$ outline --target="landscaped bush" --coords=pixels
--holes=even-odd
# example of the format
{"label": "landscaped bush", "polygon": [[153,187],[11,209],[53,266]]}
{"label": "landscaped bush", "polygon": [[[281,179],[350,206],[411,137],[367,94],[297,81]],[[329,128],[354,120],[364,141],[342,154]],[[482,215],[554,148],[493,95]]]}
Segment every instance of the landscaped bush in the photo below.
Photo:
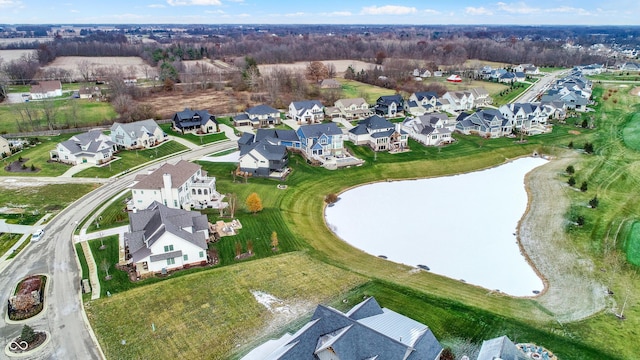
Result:
{"label": "landscaped bush", "polygon": [[[46,276],[42,275],[27,277],[21,281],[16,288],[15,297],[12,297],[9,301],[8,311],[9,319],[16,321],[27,319],[36,315],[42,311],[44,303],[44,292],[46,281]],[[34,291],[38,292],[36,298],[32,295]]]}

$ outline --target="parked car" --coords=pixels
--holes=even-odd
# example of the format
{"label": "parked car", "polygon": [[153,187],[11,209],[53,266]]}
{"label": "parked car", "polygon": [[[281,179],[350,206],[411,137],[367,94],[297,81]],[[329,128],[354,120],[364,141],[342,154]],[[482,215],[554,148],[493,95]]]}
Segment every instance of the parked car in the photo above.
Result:
{"label": "parked car", "polygon": [[31,237],[31,241],[36,241],[40,240],[43,236],[44,234],[44,230],[42,229],[38,229],[33,233]]}

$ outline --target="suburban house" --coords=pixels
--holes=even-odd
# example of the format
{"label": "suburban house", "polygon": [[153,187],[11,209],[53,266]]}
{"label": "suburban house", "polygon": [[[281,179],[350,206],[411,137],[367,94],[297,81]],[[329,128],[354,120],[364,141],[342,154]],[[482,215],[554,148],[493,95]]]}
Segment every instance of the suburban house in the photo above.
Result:
{"label": "suburban house", "polygon": [[519,72],[517,71],[513,73],[515,77],[514,81],[517,82],[525,82],[526,80],[526,76],[524,72]]}
{"label": "suburban house", "polygon": [[129,210],[140,209],[145,209],[156,201],[168,207],[177,209],[182,208],[186,209],[195,208],[222,208],[226,206],[222,201],[222,197],[216,190],[215,177],[208,177],[199,165],[187,161],[181,160],[175,164],[165,163],[156,170],[137,176],[131,188],[132,194],[132,199],[127,206]]}
{"label": "suburban house", "polygon": [[312,159],[323,160],[333,156],[341,156],[344,154],[343,135],[342,130],[334,123],[325,123],[321,124],[304,125],[295,130],[300,142],[300,148],[307,159]]}
{"label": "suburban house", "polygon": [[375,113],[378,115],[391,118],[401,116],[404,110],[404,100],[400,94],[396,94],[394,95],[380,96],[377,100],[375,106]]}
{"label": "suburban house", "polygon": [[493,104],[493,100],[490,96],[489,92],[485,89],[481,87],[477,87],[479,88],[473,88],[467,91],[469,91],[472,95],[474,100],[474,105],[473,106],[477,108],[482,107]]}
{"label": "suburban house", "polygon": [[640,63],[632,62],[628,62],[621,64],[619,67],[620,70],[633,71],[640,71]]}
{"label": "suburban house", "polygon": [[421,143],[426,146],[437,146],[453,142],[452,133],[455,128],[455,121],[450,121],[446,114],[438,113],[428,114],[412,118],[406,118],[401,125],[401,129],[408,134],[409,137]]}
{"label": "suburban house", "polygon": [[458,117],[455,129],[464,134],[476,134],[483,137],[490,138],[498,138],[512,133],[513,125],[509,119],[505,119],[499,111],[495,109],[483,109],[471,114],[462,112]]}
{"label": "suburban house", "polygon": [[295,102],[290,103],[289,108],[288,114],[291,119],[296,120],[298,124],[309,124],[321,122],[324,118],[324,112],[322,103],[318,100],[308,100]]}
{"label": "suburban house", "polygon": [[10,143],[4,137],[0,136],[0,156],[4,158],[12,154]]}
{"label": "suburban house", "polygon": [[113,154],[117,151],[116,143],[112,141],[110,137],[106,135],[100,130],[91,130],[88,132],[75,135],[68,140],[57,144],[55,150],[50,151],[50,158],[53,160],[74,165],[84,163],[88,164],[99,165],[108,162],[113,158]]}
{"label": "suburban house", "polygon": [[541,103],[546,104],[557,102],[561,102],[565,104],[565,110],[573,110],[581,112],[587,111],[587,107],[591,102],[592,86],[592,82],[584,78],[581,72],[575,71],[565,77],[556,81],[556,82],[541,98]]}
{"label": "suburban house", "polygon": [[348,136],[350,141],[357,145],[368,145],[373,151],[386,151],[393,152],[402,151],[408,148],[408,137],[406,133],[388,120],[377,115],[374,115],[366,119],[359,121],[358,125],[348,131]]}
{"label": "suburban house", "polygon": [[57,97],[62,96],[62,86],[60,80],[50,80],[48,81],[41,81],[37,84],[31,86],[30,93],[30,98],[36,100]]}
{"label": "suburban house", "polygon": [[186,107],[183,111],[175,113],[172,119],[172,124],[173,128],[182,133],[188,132],[195,133],[215,133],[219,132],[218,123],[214,115],[209,114],[208,110],[192,110]]}
{"label": "suburban house", "polygon": [[504,73],[498,77],[498,82],[503,83],[512,83],[516,81],[516,75],[512,72],[506,72]]}
{"label": "suburban house", "polygon": [[124,235],[125,259],[135,265],[137,276],[142,277],[158,273],[163,273],[195,265],[203,265],[207,263],[207,242],[209,238],[209,224],[206,216],[198,212],[172,208],[165,206],[158,202],[154,202],[146,209],[129,212],[129,229]]}
{"label": "suburban house", "polygon": [[507,70],[502,68],[500,69],[495,69],[491,70],[491,71],[488,78],[490,80],[498,82],[501,76],[507,73]]}
{"label": "suburban house", "polygon": [[604,71],[606,70],[602,64],[592,64],[586,66],[580,67],[576,70],[579,70],[582,74],[587,75],[596,75],[600,74]]}
{"label": "suburban house", "polygon": [[547,131],[546,127],[549,116],[545,109],[540,104],[526,103],[509,103],[500,107],[499,110],[503,117],[511,121],[515,130],[520,130],[529,135],[539,134]]}
{"label": "suburban house", "polygon": [[386,308],[382,308],[372,296],[345,313],[324,305],[318,305],[310,321],[294,334],[286,334],[278,339],[269,341],[251,351],[241,360],[302,360],[363,359],[435,360],[439,358],[443,348],[430,330],[428,326]]}
{"label": "suburban house", "polygon": [[555,100],[544,102],[539,103],[543,108],[550,118],[554,119],[563,120],[566,118],[566,112],[567,108],[565,103],[563,101]]}
{"label": "suburban house", "polygon": [[273,129],[258,129],[255,135],[255,142],[267,141],[269,143],[278,145],[282,145],[288,148],[293,149],[298,149],[301,147],[299,138],[295,130]]}
{"label": "suburban house", "polygon": [[95,86],[92,86],[88,87],[84,87],[80,88],[78,94],[80,99],[85,99],[98,98],[102,95],[100,87]]}
{"label": "suburban house", "polygon": [[259,106],[252,107],[248,109],[242,114],[235,116],[233,119],[234,126],[250,126],[257,128],[273,125],[277,125],[281,123],[280,113],[278,110],[266,105],[257,105]]}
{"label": "suburban house", "polygon": [[110,135],[112,141],[122,148],[129,149],[142,149],[152,147],[166,140],[167,136],[164,132],[153,119],[144,120],[130,123],[120,123],[116,122],[110,127],[111,132]]}
{"label": "suburban house", "polygon": [[[502,336],[500,337],[484,341],[483,342],[480,351],[477,357],[477,360],[492,360],[496,359],[523,360],[532,359],[528,356],[506,336]],[[539,359],[543,359],[542,355],[540,355]]]}
{"label": "suburban house", "polygon": [[431,71],[427,69],[421,69],[415,68],[417,69],[414,69],[412,74],[414,77],[427,78],[431,77],[432,75]]}
{"label": "suburban house", "polygon": [[326,115],[333,118],[340,117],[348,120],[361,119],[373,115],[373,111],[364,98],[354,98],[352,99],[340,99],[335,102],[333,107],[329,107],[325,109]]}
{"label": "suburban house", "polygon": [[405,111],[414,116],[418,116],[440,110],[441,106],[438,100],[437,94],[434,92],[416,92],[411,94],[409,98],[405,104]]}
{"label": "suburban house", "polygon": [[521,72],[527,75],[537,75],[540,73],[539,68],[532,64],[521,64],[517,66],[512,69],[516,72]]}
{"label": "suburban house", "polygon": [[282,178],[288,171],[288,155],[286,146],[276,144],[272,144],[267,141],[261,141],[249,145],[243,146],[240,151],[239,166],[240,171],[259,177],[273,177]]}
{"label": "suburban house", "polygon": [[441,97],[449,102],[448,107],[449,111],[461,111],[470,110],[474,108],[475,99],[473,93],[469,91],[448,91]]}

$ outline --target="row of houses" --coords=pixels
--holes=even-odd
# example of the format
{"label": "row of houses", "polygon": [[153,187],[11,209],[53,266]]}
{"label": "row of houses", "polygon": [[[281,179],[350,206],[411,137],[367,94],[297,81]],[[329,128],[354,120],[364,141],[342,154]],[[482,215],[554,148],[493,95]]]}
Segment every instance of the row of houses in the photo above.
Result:
{"label": "row of houses", "polygon": [[[309,322],[293,334],[288,333],[277,339],[268,341],[249,352],[241,360],[300,360],[359,359],[438,360],[443,352],[443,347],[428,326],[387,308],[381,307],[374,297],[369,297],[344,313],[329,306],[318,305]],[[516,345],[506,335],[482,342],[483,343],[475,360],[492,360],[496,359],[521,360],[531,359],[520,346]],[[541,359],[544,354],[539,354]]]}

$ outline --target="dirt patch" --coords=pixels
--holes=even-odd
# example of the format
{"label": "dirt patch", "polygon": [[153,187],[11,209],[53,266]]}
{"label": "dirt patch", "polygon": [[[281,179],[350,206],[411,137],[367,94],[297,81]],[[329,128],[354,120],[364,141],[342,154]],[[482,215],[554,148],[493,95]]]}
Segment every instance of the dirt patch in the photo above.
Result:
{"label": "dirt patch", "polygon": [[10,172],[21,173],[34,172],[38,172],[41,170],[38,168],[30,166],[26,166],[25,163],[30,159],[26,158],[23,158],[12,162],[4,168],[6,171]]}
{"label": "dirt patch", "polygon": [[[348,67],[352,66],[356,72],[357,72],[363,69],[368,70],[374,68],[376,64],[355,60],[325,60],[321,62],[326,65],[333,64],[336,70],[336,74],[342,76]],[[302,61],[289,64],[267,64],[257,65],[261,74],[268,74],[277,68],[284,69],[291,71],[305,71],[309,63],[306,61]]]}
{"label": "dirt patch", "polygon": [[100,68],[117,67],[121,69],[125,76],[134,76],[138,78],[153,78],[157,72],[154,68],[148,65],[139,57],[92,57],[70,56],[62,56],[57,58],[42,69],[53,68],[61,68],[70,71],[76,79],[80,80],[79,67],[80,62],[84,61],[88,61],[91,67],[95,69]]}
{"label": "dirt patch", "polygon": [[640,96],[640,87],[635,87],[629,91],[631,95]]}
{"label": "dirt patch", "polygon": [[585,318],[604,309],[606,304],[606,289],[604,285],[595,280],[594,264],[580,255],[572,248],[565,231],[566,221],[565,217],[570,205],[566,191],[572,191],[565,183],[557,178],[557,174],[563,172],[566,167],[576,161],[577,153],[567,152],[557,159],[535,169],[527,175],[526,181],[530,202],[526,213],[520,222],[518,238],[530,262],[545,279],[546,290],[537,301],[553,313],[556,320],[561,322],[574,321]]}
{"label": "dirt patch", "polygon": [[250,101],[250,94],[243,92],[238,93],[230,91],[218,91],[211,89],[194,93],[180,89],[169,92],[155,93],[140,101],[139,103],[151,105],[156,113],[163,119],[172,118],[173,114],[186,108],[197,109],[207,109],[211,114],[232,113],[239,112],[250,106],[256,105],[259,103]]}
{"label": "dirt patch", "polygon": [[569,130],[568,133],[574,135],[578,135],[582,132],[575,130]]}

